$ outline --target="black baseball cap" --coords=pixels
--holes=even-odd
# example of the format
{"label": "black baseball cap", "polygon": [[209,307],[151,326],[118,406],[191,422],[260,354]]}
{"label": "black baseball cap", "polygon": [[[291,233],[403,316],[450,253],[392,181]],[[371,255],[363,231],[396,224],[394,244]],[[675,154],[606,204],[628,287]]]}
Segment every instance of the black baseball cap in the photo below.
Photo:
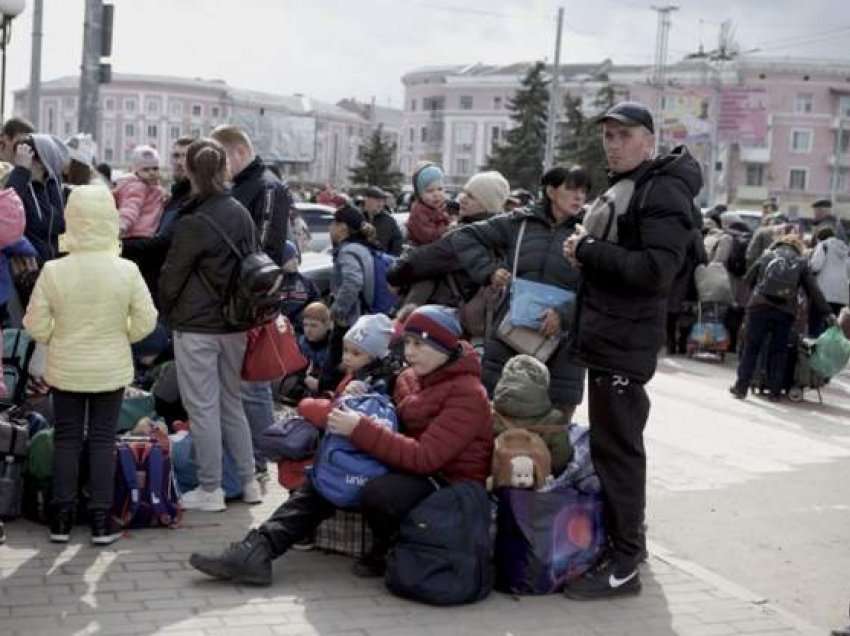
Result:
{"label": "black baseball cap", "polygon": [[383,199],[387,197],[387,193],[383,191],[380,187],[376,186],[368,186],[363,192],[363,196],[370,198]]}
{"label": "black baseball cap", "polygon": [[617,121],[626,126],[642,126],[654,134],[654,124],[652,116],[648,108],[639,102],[625,101],[617,104],[612,107],[596,120],[598,124],[610,119]]}
{"label": "black baseball cap", "polygon": [[815,201],[812,205],[813,208],[832,208],[832,201],[829,199],[820,199]]}

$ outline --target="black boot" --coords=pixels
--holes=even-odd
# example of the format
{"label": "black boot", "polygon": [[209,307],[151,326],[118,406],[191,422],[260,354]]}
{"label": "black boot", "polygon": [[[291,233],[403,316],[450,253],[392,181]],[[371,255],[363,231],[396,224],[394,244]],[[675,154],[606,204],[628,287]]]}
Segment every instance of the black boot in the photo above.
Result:
{"label": "black boot", "polygon": [[385,556],[381,556],[369,553],[364,555],[355,562],[352,567],[352,573],[359,578],[380,578],[384,577],[386,570],[386,560]]}
{"label": "black boot", "polygon": [[730,393],[737,399],[745,399],[747,395],[748,391],[748,386],[743,386],[737,382],[729,388]]}
{"label": "black boot", "polygon": [[71,511],[67,509],[55,509],[52,513],[49,530],[49,537],[51,542],[58,543],[66,543],[70,540],[70,535],[73,524],[73,520]]}
{"label": "black boot", "polygon": [[91,544],[98,545],[110,545],[119,539],[122,531],[108,510],[90,510]]}
{"label": "black boot", "polygon": [[272,583],[272,552],[267,539],[256,530],[252,530],[241,542],[233,543],[221,553],[217,555],[193,553],[190,557],[190,565],[196,569],[214,578],[255,585],[267,586]]}

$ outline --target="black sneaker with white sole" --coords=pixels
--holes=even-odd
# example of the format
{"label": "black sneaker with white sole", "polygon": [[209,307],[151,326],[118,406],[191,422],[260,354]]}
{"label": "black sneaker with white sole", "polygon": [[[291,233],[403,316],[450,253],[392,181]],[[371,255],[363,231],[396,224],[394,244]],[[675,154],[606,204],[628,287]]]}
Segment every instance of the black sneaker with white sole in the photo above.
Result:
{"label": "black sneaker with white sole", "polygon": [[636,595],[640,593],[642,587],[637,566],[633,566],[629,569],[618,568],[613,559],[606,559],[579,578],[567,584],[564,589],[564,595],[568,598],[575,600],[589,600]]}
{"label": "black sneaker with white sole", "polygon": [[108,511],[98,510],[93,510],[90,512],[91,534],[91,543],[95,545],[109,545],[121,538],[122,530]]}
{"label": "black sneaker with white sole", "polygon": [[51,542],[58,543],[67,543],[70,539],[71,530],[73,526],[73,520],[71,512],[67,510],[55,510],[52,514],[49,529],[49,538]]}

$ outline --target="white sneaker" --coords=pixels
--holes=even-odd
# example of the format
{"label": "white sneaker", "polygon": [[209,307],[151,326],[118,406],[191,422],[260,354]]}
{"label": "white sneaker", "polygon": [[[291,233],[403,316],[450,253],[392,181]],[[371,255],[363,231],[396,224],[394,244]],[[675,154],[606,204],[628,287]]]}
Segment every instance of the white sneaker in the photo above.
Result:
{"label": "white sneaker", "polygon": [[252,504],[257,504],[262,503],[262,496],[260,484],[255,478],[244,484],[243,487],[242,499],[245,503]]}
{"label": "white sneaker", "polygon": [[211,492],[205,491],[203,488],[199,487],[195,489],[183,494],[181,501],[182,507],[187,510],[195,510],[207,512],[215,512],[224,511],[226,508],[224,491],[220,488]]}

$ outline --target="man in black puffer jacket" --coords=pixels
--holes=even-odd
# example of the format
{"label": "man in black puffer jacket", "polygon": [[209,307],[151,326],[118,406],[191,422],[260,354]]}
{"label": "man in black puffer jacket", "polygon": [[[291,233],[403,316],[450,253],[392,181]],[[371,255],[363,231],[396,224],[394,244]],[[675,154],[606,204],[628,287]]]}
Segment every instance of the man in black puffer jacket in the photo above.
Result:
{"label": "man in black puffer jacket", "polygon": [[617,242],[602,241],[580,229],[564,243],[564,256],[581,267],[583,282],[578,297],[576,323],[570,346],[577,361],[589,368],[588,384],[592,458],[603,489],[606,506],[606,518],[612,549],[608,557],[587,575],[567,585],[564,592],[569,598],[586,599],[639,593],[641,587],[638,570],[645,548],[642,528],[645,504],[646,460],[642,433],[651,407],[644,386],[656,370],[658,350],[664,341],[667,298],[674,278],[681,268],[693,223],[691,215],[693,200],[703,186],[700,166],[682,146],[669,154],[653,160],[654,126],[650,112],[643,105],[626,101],[611,108],[600,120],[612,184],[628,178],[634,182],[634,192],[624,212],[616,220]]}

